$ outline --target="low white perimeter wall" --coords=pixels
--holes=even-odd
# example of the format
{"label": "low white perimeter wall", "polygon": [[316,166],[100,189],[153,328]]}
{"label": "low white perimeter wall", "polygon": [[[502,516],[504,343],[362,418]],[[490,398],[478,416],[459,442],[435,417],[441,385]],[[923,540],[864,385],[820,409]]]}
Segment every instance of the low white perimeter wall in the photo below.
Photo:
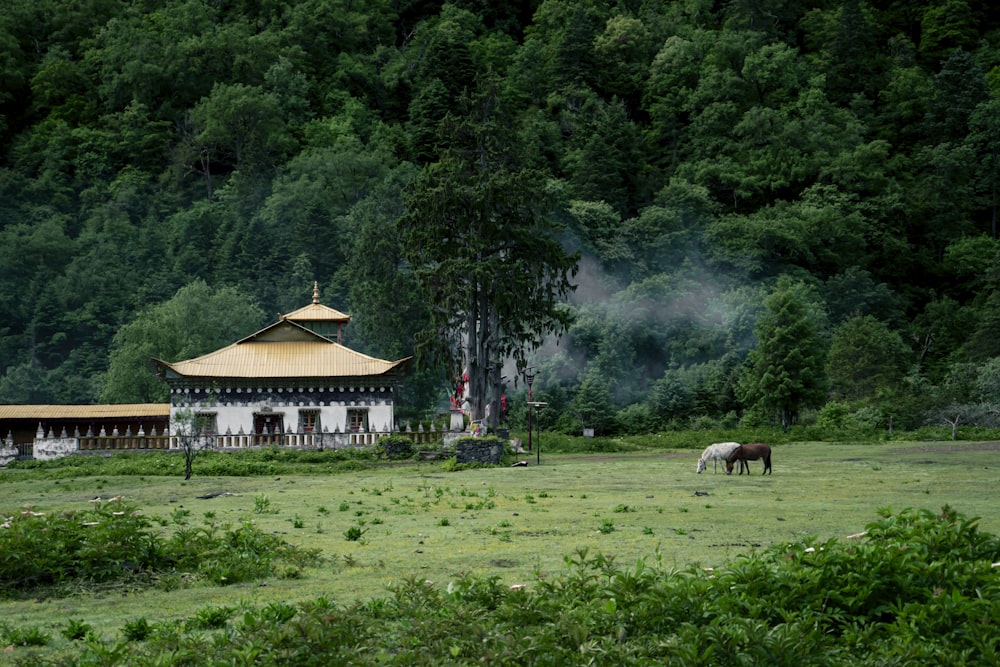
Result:
{"label": "low white perimeter wall", "polygon": [[63,438],[56,438],[34,439],[33,456],[35,460],[49,460],[68,456],[76,453],[79,449],[79,442],[77,438],[73,437],[67,437]]}

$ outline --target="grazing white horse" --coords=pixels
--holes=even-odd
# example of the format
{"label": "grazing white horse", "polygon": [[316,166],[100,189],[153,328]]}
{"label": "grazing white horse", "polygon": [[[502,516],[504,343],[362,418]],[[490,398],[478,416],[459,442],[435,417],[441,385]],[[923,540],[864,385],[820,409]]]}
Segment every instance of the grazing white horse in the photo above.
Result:
{"label": "grazing white horse", "polygon": [[717,472],[717,465],[719,461],[726,461],[729,455],[735,450],[740,447],[740,443],[734,442],[725,442],[723,443],[716,443],[709,446],[704,450],[697,464],[697,473],[703,472],[707,467],[707,460],[713,460],[713,473]]}

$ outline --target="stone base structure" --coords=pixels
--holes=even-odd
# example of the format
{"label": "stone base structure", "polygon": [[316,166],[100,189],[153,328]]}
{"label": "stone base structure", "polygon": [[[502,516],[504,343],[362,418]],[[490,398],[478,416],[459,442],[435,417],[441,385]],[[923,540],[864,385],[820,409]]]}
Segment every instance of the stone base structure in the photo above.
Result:
{"label": "stone base structure", "polygon": [[504,442],[498,438],[489,436],[480,438],[466,437],[456,440],[456,463],[460,464],[467,463],[475,463],[493,465],[500,464],[504,451]]}

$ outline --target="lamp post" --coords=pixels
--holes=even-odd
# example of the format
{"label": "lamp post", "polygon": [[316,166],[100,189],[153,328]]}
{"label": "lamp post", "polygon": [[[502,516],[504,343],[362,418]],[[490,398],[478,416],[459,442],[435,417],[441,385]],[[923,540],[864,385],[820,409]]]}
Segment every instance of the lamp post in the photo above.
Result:
{"label": "lamp post", "polygon": [[532,368],[529,367],[524,370],[524,375],[528,388],[528,416],[527,421],[528,429],[528,451],[532,451],[532,386],[535,376]]}
{"label": "lamp post", "polygon": [[[540,464],[540,419],[536,420],[537,424],[538,434],[536,440],[537,449],[536,450],[536,464]],[[544,408],[548,404],[545,402],[535,402],[531,401],[533,402],[529,402],[529,411],[532,406],[537,410]]]}

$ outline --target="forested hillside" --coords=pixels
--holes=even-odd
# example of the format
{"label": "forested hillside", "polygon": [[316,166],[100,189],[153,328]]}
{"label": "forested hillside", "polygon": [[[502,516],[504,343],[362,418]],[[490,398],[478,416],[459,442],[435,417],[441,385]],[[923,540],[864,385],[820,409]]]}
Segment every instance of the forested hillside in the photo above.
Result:
{"label": "forested hillside", "polygon": [[[166,389],[150,380],[147,357],[182,358],[245,334],[308,302],[315,279],[326,304],[353,315],[346,344],[386,358],[407,356],[435,329],[427,283],[413,259],[435,242],[457,244],[447,225],[455,209],[434,209],[436,192],[464,187],[445,159],[462,141],[532,177],[531,201],[580,267],[561,322],[569,328],[529,358],[547,427],[621,432],[710,423],[797,422],[810,415],[873,426],[996,421],[1000,399],[1000,266],[997,224],[1000,183],[1000,15],[987,0],[620,0],[515,0],[504,2],[386,0],[4,0],[0,34],[0,404],[161,401]],[[430,409],[445,396],[450,370],[432,365],[407,386],[409,415]],[[488,191],[478,204],[516,212],[523,179]],[[426,218],[440,225],[413,233],[409,226]],[[506,369],[507,394],[524,392]]]}

